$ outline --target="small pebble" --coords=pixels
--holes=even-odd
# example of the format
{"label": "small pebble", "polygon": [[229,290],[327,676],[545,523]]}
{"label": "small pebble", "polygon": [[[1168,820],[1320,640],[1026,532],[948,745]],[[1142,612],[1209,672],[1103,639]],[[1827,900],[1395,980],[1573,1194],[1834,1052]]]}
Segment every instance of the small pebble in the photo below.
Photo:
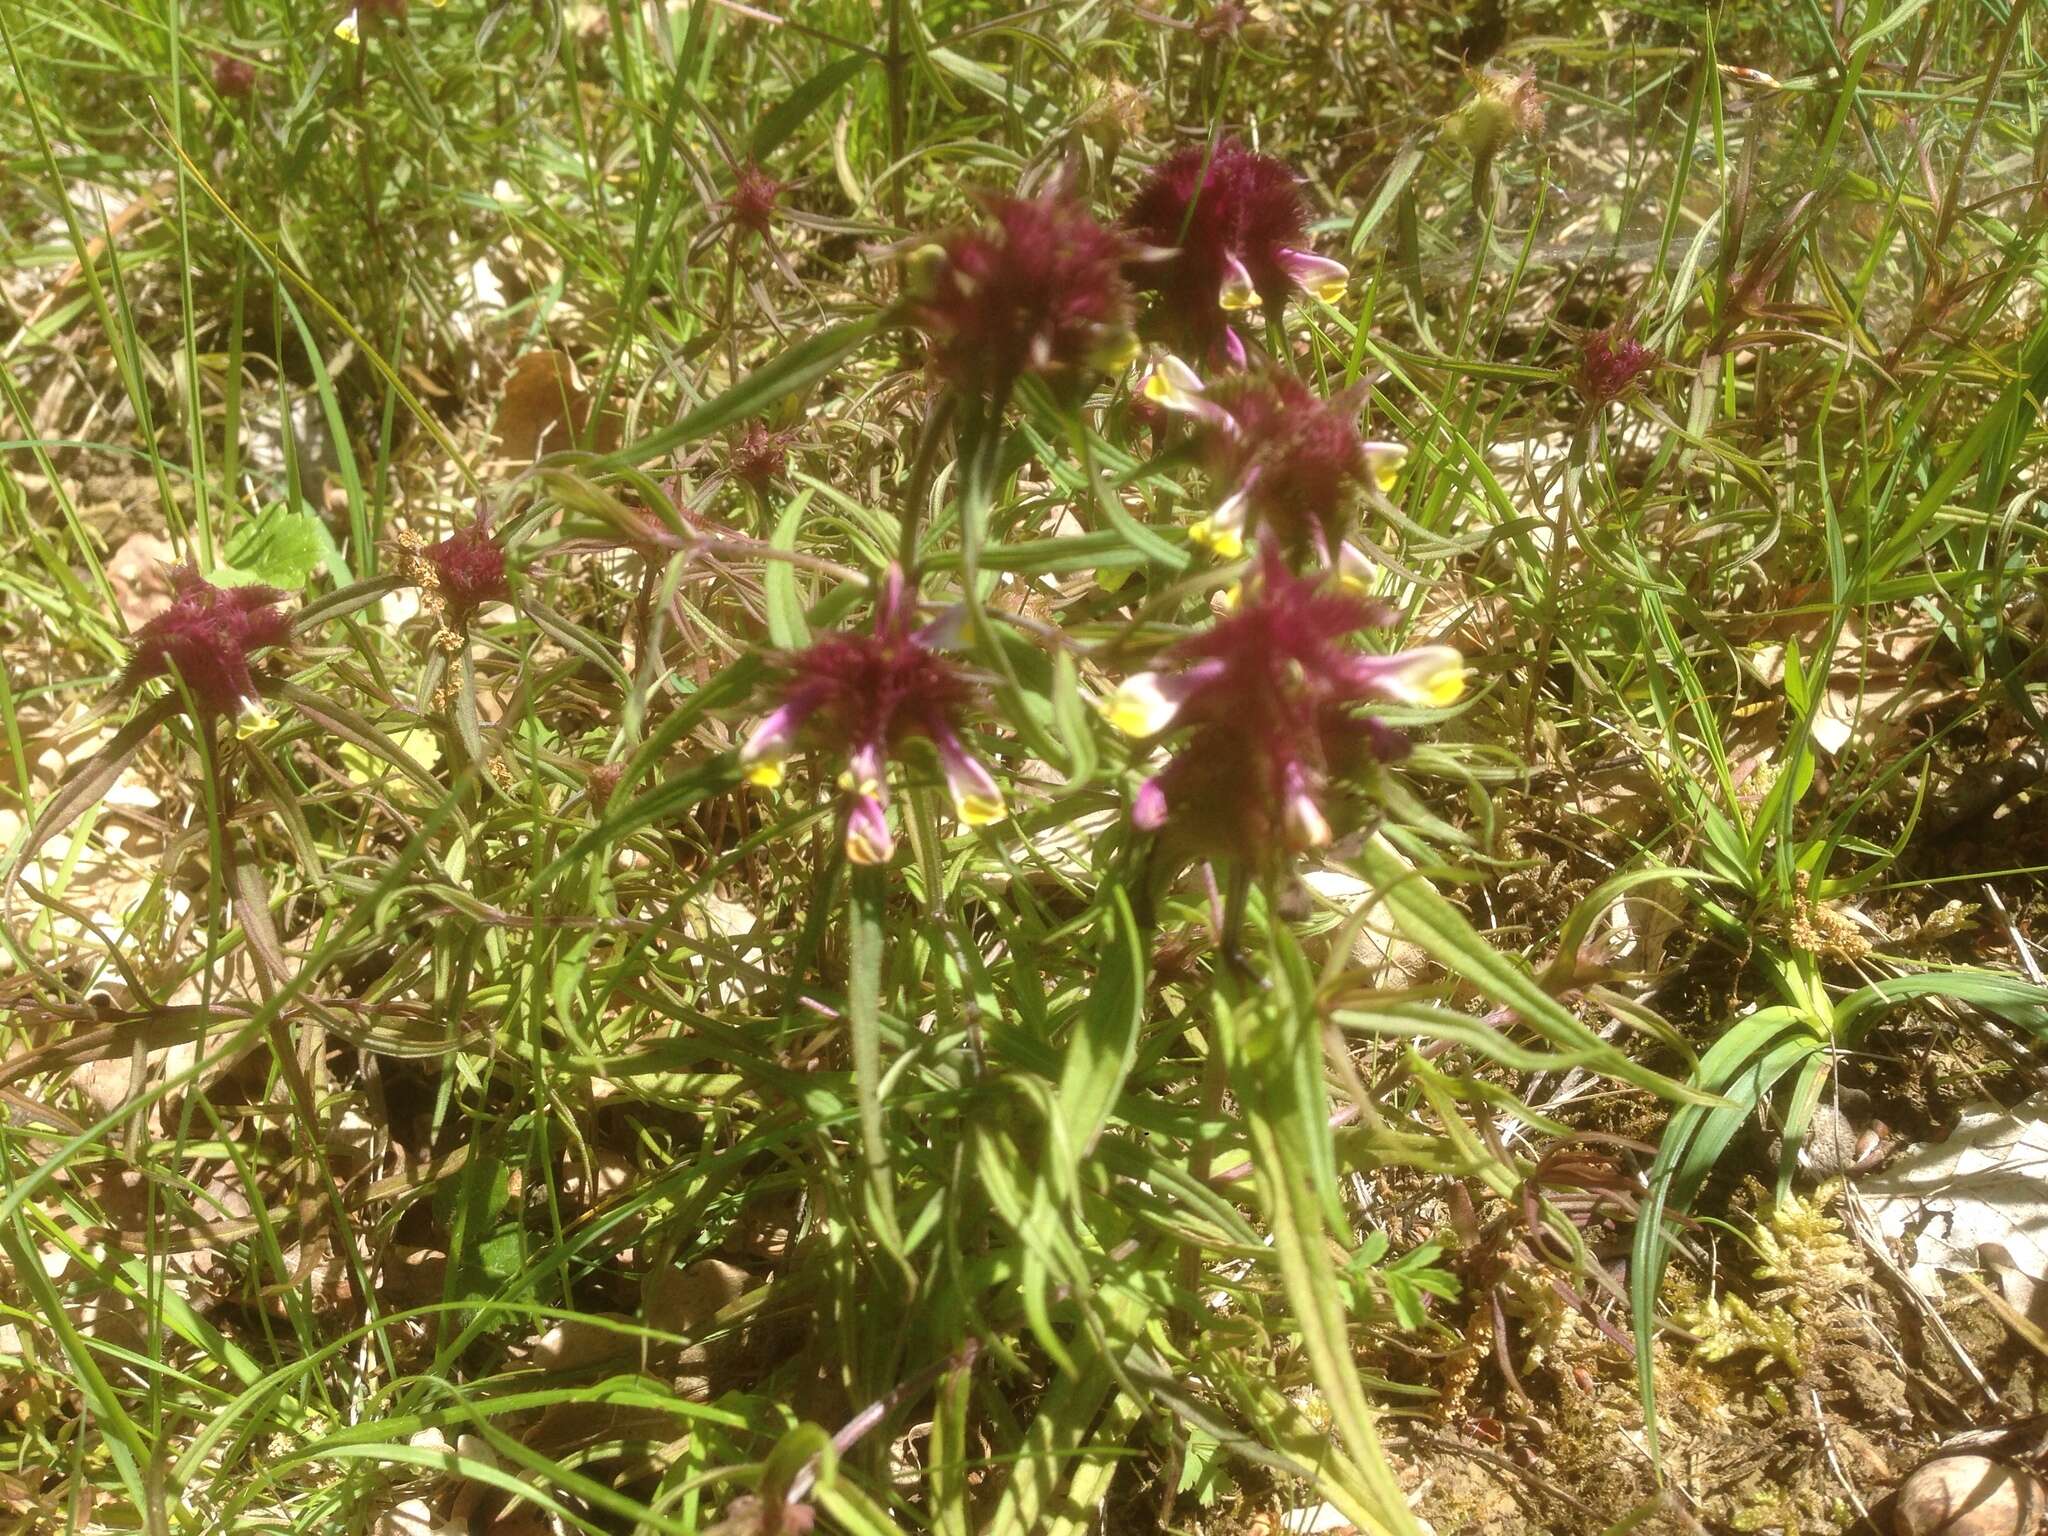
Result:
{"label": "small pebble", "polygon": [[1920,1466],[1902,1483],[1895,1498],[1894,1529],[1898,1536],[2038,1536],[2045,1492],[2033,1474],[2000,1460],[1979,1455],[1961,1454],[1939,1457]]}

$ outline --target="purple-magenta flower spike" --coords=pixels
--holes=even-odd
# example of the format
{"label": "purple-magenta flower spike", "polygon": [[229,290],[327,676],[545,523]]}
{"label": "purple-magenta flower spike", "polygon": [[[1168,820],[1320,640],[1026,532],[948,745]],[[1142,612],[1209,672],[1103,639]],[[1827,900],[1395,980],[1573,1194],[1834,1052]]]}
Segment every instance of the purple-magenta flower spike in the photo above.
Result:
{"label": "purple-magenta flower spike", "polygon": [[1628,392],[1640,376],[1654,368],[1659,360],[1657,353],[1615,326],[1588,334],[1584,339],[1579,364],[1573,378],[1574,389],[1586,404],[1597,407],[1611,403]]}
{"label": "purple-magenta flower spike", "polygon": [[955,234],[918,254],[910,317],[930,337],[936,368],[960,386],[995,395],[1026,373],[1062,379],[1124,367],[1135,354],[1130,293],[1121,271],[1127,250],[1121,236],[1099,224],[1081,203],[1060,194],[1033,199],[998,197],[986,201],[987,225]]}
{"label": "purple-magenta flower spike", "polygon": [[1212,43],[1237,39],[1240,34],[1255,27],[1259,21],[1252,6],[1241,0],[1215,0],[1194,26],[1195,35],[1203,41]]}
{"label": "purple-magenta flower spike", "polygon": [[1166,827],[1198,851],[1249,858],[1328,843],[1345,815],[1329,787],[1361,772],[1368,763],[1391,761],[1407,751],[1405,737],[1361,708],[1380,701],[1442,708],[1464,691],[1464,659],[1449,646],[1427,646],[1386,656],[1360,652],[1352,643],[1357,632],[1391,623],[1393,611],[1317,578],[1294,575],[1270,546],[1232,614],[1167,651],[1162,668],[1127,679],[1107,706],[1110,720],[1129,734],[1147,739],[1184,735],[1165,767],[1141,789],[1132,814],[1140,829]]}
{"label": "purple-magenta flower spike", "polygon": [[256,702],[258,696],[248,658],[253,651],[287,642],[291,620],[276,607],[288,594],[267,586],[214,587],[187,565],[172,572],[173,600],[169,607],[143,625],[132,638],[132,654],[118,684],[125,690],[153,677],[176,674],[201,712],[208,715],[232,714]]}
{"label": "purple-magenta flower spike", "polygon": [[1211,362],[1242,361],[1243,346],[1229,320],[1234,312],[1263,305],[1278,312],[1296,291],[1307,291],[1329,302],[1342,294],[1348,276],[1340,265],[1307,250],[1308,208],[1294,170],[1283,161],[1251,151],[1233,137],[1214,144],[1185,146],[1159,165],[1140,188],[1123,222],[1131,237],[1149,248],[1131,267],[1133,282],[1160,295],[1155,316],[1164,332]]}
{"label": "purple-magenta flower spike", "polygon": [[504,551],[495,543],[485,522],[480,519],[427,548],[424,555],[437,571],[440,591],[452,617],[464,622],[486,603],[505,600],[510,596]]}
{"label": "purple-magenta flower spike", "polygon": [[1227,560],[1239,557],[1249,532],[1268,529],[1292,560],[1311,554],[1326,565],[1337,562],[1354,500],[1367,485],[1390,489],[1407,455],[1398,443],[1365,441],[1357,430],[1355,401],[1345,395],[1326,401],[1293,376],[1277,372],[1229,375],[1206,387],[1187,365],[1170,356],[1146,373],[1139,390],[1145,399],[1192,418],[1211,478],[1222,494],[1213,512],[1191,529],[1191,536]]}
{"label": "purple-magenta flower spike", "polygon": [[888,823],[887,763],[912,740],[923,740],[936,755],[960,822],[969,826],[989,825],[1006,816],[1004,797],[994,778],[963,742],[961,718],[976,689],[962,668],[938,649],[938,627],[915,628],[915,599],[898,568],[892,566],[884,580],[872,629],[831,634],[775,660],[783,676],[774,708],[755,725],[739,751],[740,766],[750,782],[771,789],[783,782],[786,760],[803,748],[837,755],[844,765],[836,781],[847,797],[845,848],[853,863],[886,863],[896,848]]}
{"label": "purple-magenta flower spike", "polygon": [[438,622],[437,644],[449,653],[460,649],[470,620],[482,606],[492,602],[510,600],[505,552],[492,535],[488,519],[481,515],[471,523],[430,546],[409,529],[397,534],[404,578],[419,589],[422,608]]}

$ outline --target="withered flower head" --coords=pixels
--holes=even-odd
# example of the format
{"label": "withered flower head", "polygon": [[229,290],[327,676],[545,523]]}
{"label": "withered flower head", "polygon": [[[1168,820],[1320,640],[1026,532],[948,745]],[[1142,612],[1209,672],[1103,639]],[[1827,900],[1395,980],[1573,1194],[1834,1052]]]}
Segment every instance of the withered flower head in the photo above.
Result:
{"label": "withered flower head", "polygon": [[794,434],[789,431],[772,431],[761,422],[755,421],[748,424],[744,430],[730,445],[726,468],[733,477],[759,490],[784,477],[787,471],[789,446]]}
{"label": "withered flower head", "polygon": [[253,63],[243,58],[223,52],[215,51],[210,56],[210,72],[213,88],[222,98],[237,99],[247,97],[253,92],[256,81],[256,70]]}
{"label": "withered flower head", "polygon": [[1487,161],[1512,138],[1538,139],[1545,127],[1545,105],[1532,71],[1513,75],[1489,67],[1472,71],[1474,94],[1445,124],[1446,136],[1470,150],[1478,161]]}
{"label": "withered flower head", "polygon": [[1235,313],[1263,305],[1279,310],[1298,289],[1330,302],[1342,295],[1349,277],[1342,265],[1305,249],[1309,211],[1294,170],[1282,160],[1251,151],[1233,137],[1213,145],[1190,145],[1176,152],[1149,174],[1123,220],[1133,237],[1151,249],[1130,267],[1135,284],[1159,292],[1158,318],[1169,331],[1213,359],[1217,355],[1242,363],[1243,346],[1230,322]]}
{"label": "withered flower head", "polygon": [[1274,370],[1228,375],[1206,386],[1184,362],[1169,356],[1147,369],[1138,389],[1142,400],[1193,418],[1210,475],[1222,495],[1211,514],[1190,530],[1194,539],[1229,560],[1242,553],[1247,532],[1268,529],[1292,560],[1311,555],[1326,565],[1337,561],[1356,495],[1369,483],[1384,493],[1392,486],[1407,456],[1400,443],[1363,440],[1356,426],[1357,400],[1348,394],[1326,401],[1294,376]]}
{"label": "withered flower head", "polygon": [[1151,96],[1142,87],[1117,79],[1090,81],[1089,99],[1077,118],[1076,126],[1091,139],[1112,152],[1143,131],[1151,105]]}
{"label": "withered flower head", "polygon": [[1233,40],[1264,25],[1266,18],[1246,0],[1214,0],[1194,26],[1195,35],[1207,43]]}
{"label": "withered flower head", "polygon": [[845,850],[853,864],[880,865],[892,859],[896,845],[888,816],[887,764],[911,741],[921,739],[933,749],[960,822],[975,827],[992,824],[1007,815],[1001,788],[963,742],[961,716],[976,691],[963,669],[939,649],[939,627],[914,628],[916,603],[900,569],[892,565],[884,578],[872,630],[837,632],[776,660],[783,677],[776,706],[754,726],[739,751],[740,765],[751,783],[771,789],[783,782],[785,760],[804,746],[834,755],[844,764],[837,781],[846,796]]}
{"label": "withered flower head", "polygon": [[201,712],[208,715],[233,714],[258,698],[249,663],[250,652],[288,641],[291,621],[275,607],[288,594],[267,586],[218,587],[202,579],[190,565],[172,571],[173,601],[167,609],[143,625],[132,638],[133,651],[118,685],[126,690],[150,678],[176,674]]}
{"label": "withered flower head", "polygon": [[586,772],[585,785],[586,798],[593,809],[601,813],[608,805],[623,777],[626,765],[620,761],[591,766]]}
{"label": "withered flower head", "polygon": [[1632,387],[1640,376],[1654,368],[1658,360],[1657,352],[1622,332],[1619,326],[1612,326],[1585,336],[1578,366],[1573,378],[1573,386],[1583,401],[1592,406],[1603,406],[1621,397]]}
{"label": "withered flower head", "polygon": [[737,168],[735,188],[725,200],[725,207],[734,225],[753,234],[766,236],[777,212],[780,197],[789,184],[772,176],[751,159]]}
{"label": "withered flower head", "polygon": [[1072,198],[1056,194],[1033,199],[998,197],[986,201],[987,224],[926,247],[914,257],[911,318],[930,338],[936,367],[958,384],[988,394],[1000,394],[1025,373],[1060,379],[1124,367],[1135,353],[1129,292],[1122,275],[1123,241]]}
{"label": "withered flower head", "polygon": [[1162,667],[1128,678],[1106,706],[1111,723],[1136,738],[1180,738],[1166,766],[1139,790],[1133,819],[1143,830],[1165,828],[1194,853],[1263,860],[1288,850],[1325,845],[1351,813],[1331,787],[1409,750],[1404,735],[1360,707],[1377,702],[1440,708],[1457,700],[1464,688],[1464,659],[1450,646],[1432,645],[1390,654],[1364,653],[1351,643],[1358,631],[1391,624],[1395,612],[1320,578],[1296,576],[1269,548],[1231,614],[1168,650]]}

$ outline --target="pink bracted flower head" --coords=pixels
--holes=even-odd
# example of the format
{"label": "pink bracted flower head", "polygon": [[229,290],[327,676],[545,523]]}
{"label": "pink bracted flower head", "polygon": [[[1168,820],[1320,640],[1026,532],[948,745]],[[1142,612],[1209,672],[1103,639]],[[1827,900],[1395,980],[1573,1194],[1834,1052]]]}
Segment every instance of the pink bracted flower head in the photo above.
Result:
{"label": "pink bracted flower head", "polygon": [[437,595],[446,622],[459,629],[486,603],[507,600],[510,596],[504,551],[492,537],[488,521],[482,517],[418,552],[431,577],[421,581],[424,572],[414,572],[414,580]]}
{"label": "pink bracted flower head", "polygon": [[736,479],[760,491],[784,476],[787,469],[789,445],[794,434],[788,431],[772,431],[757,421],[750,422],[740,436],[731,442],[727,460],[727,471]]}
{"label": "pink bracted flower head", "polygon": [[1269,546],[1232,614],[1167,651],[1162,668],[1128,678],[1107,705],[1112,724],[1141,739],[1186,734],[1164,768],[1141,789],[1133,814],[1140,829],[1166,828],[1194,851],[1252,859],[1327,843],[1349,816],[1330,788],[1374,763],[1394,760],[1409,750],[1405,736],[1360,707],[1387,702],[1428,707],[1447,706],[1463,693],[1462,656],[1446,645],[1389,654],[1363,653],[1351,643],[1359,631],[1391,623],[1394,612],[1322,579],[1293,575]]}
{"label": "pink bracted flower head", "polygon": [[202,714],[229,715],[258,700],[249,662],[250,652],[288,641],[291,621],[275,607],[288,595],[278,589],[261,586],[217,587],[203,580],[192,567],[184,566],[172,572],[174,597],[170,606],[135,632],[131,657],[119,681],[124,690],[150,678],[176,674]]}
{"label": "pink bracted flower head", "polygon": [[750,159],[737,168],[734,190],[726,197],[724,205],[734,226],[750,233],[766,237],[776,214],[780,198],[789,185],[772,176]]}
{"label": "pink bracted flower head", "polygon": [[1129,291],[1122,274],[1125,243],[1072,198],[1055,194],[1033,199],[995,197],[985,200],[986,224],[927,247],[915,256],[910,317],[930,338],[935,367],[960,386],[997,395],[1026,373],[1061,379],[1125,367],[1135,354]]}
{"label": "pink bracted flower head", "polygon": [[1351,394],[1325,400],[1294,376],[1276,371],[1230,375],[1206,386],[1187,365],[1170,356],[1147,370],[1138,391],[1144,400],[1193,419],[1202,451],[1219,499],[1213,512],[1193,527],[1191,536],[1228,560],[1241,555],[1247,533],[1265,528],[1295,562],[1310,554],[1325,565],[1337,561],[1355,497],[1367,484],[1389,490],[1407,456],[1399,443],[1365,441],[1356,427],[1357,401]]}
{"label": "pink bracted flower head", "polygon": [[785,761],[803,746],[839,755],[842,766],[837,782],[846,796],[845,849],[854,864],[888,863],[896,848],[888,817],[887,765],[912,740],[922,739],[934,751],[960,821],[974,827],[1000,821],[1007,812],[1000,786],[963,742],[961,716],[976,690],[963,669],[938,648],[938,626],[915,628],[915,598],[898,567],[886,572],[870,631],[840,631],[776,660],[783,677],[775,707],[751,730],[738,755],[748,780],[769,789],[783,782]]}
{"label": "pink bracted flower head", "polygon": [[1309,211],[1294,170],[1282,160],[1251,151],[1232,137],[1213,145],[1191,145],[1176,152],[1154,170],[1141,187],[1125,217],[1124,226],[1137,241],[1150,248],[1131,268],[1134,282],[1160,294],[1156,317],[1164,330],[1212,362],[1242,362],[1244,345],[1231,324],[1234,313],[1264,305],[1277,312],[1298,289],[1330,302],[1342,295],[1349,276],[1341,265],[1306,249]]}
{"label": "pink bracted flower head", "polygon": [[1573,378],[1573,387],[1585,404],[1597,407],[1611,403],[1632,388],[1638,378],[1655,367],[1658,361],[1657,352],[1622,332],[1619,326],[1612,326],[1585,336],[1578,366]]}

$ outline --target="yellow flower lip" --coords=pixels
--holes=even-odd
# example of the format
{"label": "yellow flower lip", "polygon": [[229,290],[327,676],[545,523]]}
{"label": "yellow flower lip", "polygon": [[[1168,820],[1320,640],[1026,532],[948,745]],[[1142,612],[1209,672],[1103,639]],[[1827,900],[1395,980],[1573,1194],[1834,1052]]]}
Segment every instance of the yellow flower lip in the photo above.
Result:
{"label": "yellow flower lip", "polygon": [[237,718],[235,733],[238,738],[247,740],[276,728],[278,724],[277,718],[259,701],[252,699],[245,699]]}
{"label": "yellow flower lip", "polygon": [[1341,263],[1308,251],[1288,249],[1282,251],[1281,260],[1290,276],[1310,295],[1323,303],[1332,304],[1343,298],[1348,289],[1350,273]]}
{"label": "yellow flower lip", "polygon": [[1440,708],[1450,706],[1463,696],[1466,688],[1466,669],[1464,656],[1455,648],[1447,645],[1430,645],[1414,649],[1397,658],[1401,664],[1390,672],[1384,681],[1388,693],[1402,702],[1424,707]]}
{"label": "yellow flower lip", "polygon": [[1139,393],[1147,400],[1168,409],[1189,410],[1195,406],[1204,389],[1203,383],[1192,367],[1179,357],[1167,353],[1146,369],[1139,382]]}
{"label": "yellow flower lip", "polygon": [[948,736],[935,742],[945,782],[958,820],[967,827],[976,828],[995,824],[1007,816],[1007,807],[1001,788],[983,764],[964,749],[957,739]]}
{"label": "yellow flower lip", "polygon": [[1260,307],[1263,300],[1248,270],[1236,256],[1226,256],[1226,273],[1218,295],[1219,306],[1226,311],[1236,312]]}
{"label": "yellow flower lip", "polygon": [[870,837],[864,830],[849,826],[844,843],[846,854],[850,862],[861,867],[872,867],[885,864],[893,857],[894,849],[893,843],[885,845]]}
{"label": "yellow flower lip", "polygon": [[1008,816],[1007,805],[999,792],[993,795],[980,792],[962,794],[955,797],[955,809],[957,817],[964,825],[976,828],[992,825],[1003,821]]}
{"label": "yellow flower lip", "polygon": [[1142,346],[1135,331],[1123,330],[1106,335],[1099,343],[1089,359],[1091,365],[1099,372],[1116,373],[1129,366],[1137,357]]}
{"label": "yellow flower lip", "polygon": [[1378,576],[1378,568],[1364,550],[1351,540],[1345,540],[1337,550],[1336,569],[1340,584],[1361,595],[1370,595]]}
{"label": "yellow flower lip", "polygon": [[1405,444],[1389,440],[1371,440],[1363,444],[1367,468],[1376,486],[1382,494],[1390,492],[1406,463],[1410,452]]}
{"label": "yellow flower lip", "polygon": [[1131,737],[1142,738],[1156,734],[1170,724],[1178,710],[1178,704],[1166,694],[1158,674],[1147,672],[1128,677],[1102,705],[1104,716],[1114,728]]}
{"label": "yellow flower lip", "polygon": [[1297,846],[1305,848],[1318,848],[1327,846],[1333,839],[1332,829],[1318,806],[1306,794],[1298,794],[1291,799],[1286,810],[1286,821],[1291,837]]}
{"label": "yellow flower lip", "polygon": [[865,868],[885,864],[895,857],[896,841],[888,821],[886,807],[878,797],[863,794],[848,809],[842,844],[850,862]]}
{"label": "yellow flower lip", "polygon": [[906,296],[913,298],[928,298],[937,292],[939,281],[950,265],[945,248],[940,244],[928,242],[913,249],[904,259],[904,285]]}
{"label": "yellow flower lip", "polygon": [[1209,549],[1222,560],[1235,560],[1243,555],[1245,547],[1244,533],[1249,503],[1249,481],[1227,497],[1208,517],[1202,519],[1191,527],[1190,536],[1193,541]]}
{"label": "yellow flower lip", "polygon": [[1227,561],[1235,560],[1243,556],[1245,545],[1241,527],[1224,522],[1220,514],[1199,521],[1190,527],[1189,534],[1192,541],[1208,549],[1220,559]]}
{"label": "yellow flower lip", "polygon": [[794,745],[791,717],[786,710],[779,710],[759,721],[738,750],[738,764],[745,782],[769,791],[779,788],[785,779],[785,763]]}
{"label": "yellow flower lip", "polygon": [[360,40],[360,29],[358,11],[352,8],[332,27],[332,34],[341,41],[350,44],[357,44]]}

